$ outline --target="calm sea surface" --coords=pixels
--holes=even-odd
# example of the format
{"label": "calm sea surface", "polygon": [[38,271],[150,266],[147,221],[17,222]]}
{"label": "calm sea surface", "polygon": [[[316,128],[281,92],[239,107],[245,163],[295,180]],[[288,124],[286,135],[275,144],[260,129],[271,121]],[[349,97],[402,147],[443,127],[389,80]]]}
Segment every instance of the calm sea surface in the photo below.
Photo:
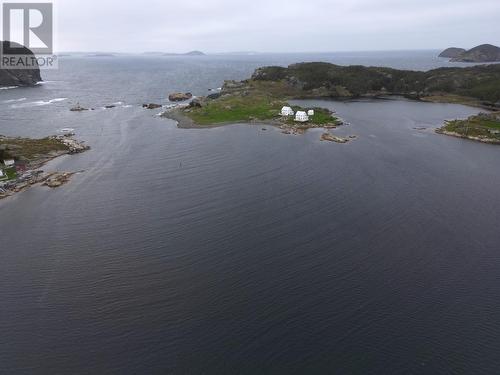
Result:
{"label": "calm sea surface", "polygon": [[[303,136],[284,135],[270,126],[237,125],[205,130],[178,130],[173,121],[156,117],[157,111],[142,110],[142,102],[164,102],[171,91],[189,91],[201,96],[227,79],[246,79],[257,66],[319,60],[345,64],[379,65],[422,70],[451,64],[435,57],[436,51],[303,55],[214,56],[197,58],[167,57],[61,58],[59,71],[44,72],[45,83],[39,87],[0,90],[0,134],[42,137],[69,126],[93,148],[88,153],[56,159],[45,170],[84,170],[59,190],[36,187],[0,203],[0,374],[474,374],[500,374],[500,147],[437,135],[431,131],[446,119],[476,114],[479,110],[459,105],[429,104],[399,100],[343,102],[302,100],[303,105],[331,107],[353,125],[335,131],[340,135],[357,135],[359,139],[344,145],[319,141],[321,131],[309,131]],[[97,110],[74,114],[67,109],[78,102]],[[106,110],[101,107],[115,103],[118,107]]]}

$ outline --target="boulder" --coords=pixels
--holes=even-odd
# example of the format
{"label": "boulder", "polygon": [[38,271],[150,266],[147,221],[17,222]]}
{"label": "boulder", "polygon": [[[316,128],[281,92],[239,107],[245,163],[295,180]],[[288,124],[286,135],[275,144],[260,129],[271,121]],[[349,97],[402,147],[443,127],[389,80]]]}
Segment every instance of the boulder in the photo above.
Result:
{"label": "boulder", "polygon": [[163,105],[152,103],[148,103],[150,104],[143,104],[142,107],[146,109],[151,109],[149,110],[154,109],[161,108],[162,106]]}
{"label": "boulder", "polygon": [[168,98],[171,102],[175,102],[188,100],[192,98],[192,94],[190,93],[171,93]]}
{"label": "boulder", "polygon": [[196,98],[194,99],[189,103],[189,107],[192,108],[200,108],[202,107],[202,103],[200,99]]}

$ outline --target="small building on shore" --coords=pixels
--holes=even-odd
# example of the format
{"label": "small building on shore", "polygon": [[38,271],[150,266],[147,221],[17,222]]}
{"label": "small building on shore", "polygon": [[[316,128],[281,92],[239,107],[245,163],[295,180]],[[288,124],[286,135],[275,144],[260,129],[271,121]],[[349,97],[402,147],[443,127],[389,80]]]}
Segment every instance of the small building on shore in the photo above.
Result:
{"label": "small building on shore", "polygon": [[10,168],[8,167],[12,167],[16,164],[15,163],[14,159],[6,159],[2,162],[4,163],[5,167]]}
{"label": "small building on shore", "polygon": [[315,111],[311,109],[310,111],[309,109],[307,113],[309,117],[314,116],[315,112]]}
{"label": "small building on shore", "polygon": [[294,112],[292,108],[288,106],[284,106],[281,110],[281,116],[293,116],[294,114]]}
{"label": "small building on shore", "polygon": [[295,119],[296,122],[305,122],[309,121],[309,117],[305,111],[297,111]]}

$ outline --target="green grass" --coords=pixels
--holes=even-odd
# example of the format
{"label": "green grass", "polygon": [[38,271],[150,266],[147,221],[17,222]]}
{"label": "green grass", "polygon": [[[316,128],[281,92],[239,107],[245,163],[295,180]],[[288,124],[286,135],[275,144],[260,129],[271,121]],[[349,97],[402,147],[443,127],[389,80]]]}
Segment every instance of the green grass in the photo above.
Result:
{"label": "green grass", "polygon": [[18,176],[17,175],[15,168],[0,168],[0,170],[2,170],[4,174],[1,178],[0,176],[0,181],[5,181],[14,179]]}
{"label": "green grass", "polygon": [[3,158],[10,157],[23,158],[28,160],[33,160],[42,155],[46,155],[56,151],[64,151],[68,149],[68,147],[56,139],[50,138],[37,139],[17,138],[0,138],[0,144],[8,149],[4,153]]}
{"label": "green grass", "polygon": [[[338,120],[332,114],[329,110],[322,108],[317,108],[319,107],[305,109],[298,106],[294,106],[292,107],[295,112],[299,111],[303,111],[307,112],[308,109],[313,109],[315,113],[314,116],[310,116],[307,124],[319,125],[336,124]],[[289,121],[294,122],[293,118],[290,118]]]}
{"label": "green grass", "polygon": [[18,176],[17,175],[15,168],[7,168],[9,169],[5,169],[4,172],[7,176],[8,180],[14,179]]}
{"label": "green grass", "polygon": [[208,102],[201,108],[193,109],[189,112],[184,113],[198,124],[203,125],[215,124],[231,122],[237,122],[257,120],[267,120],[277,118],[282,107],[285,103],[267,96],[253,95],[245,96],[229,96]]}
{"label": "green grass", "polygon": [[[286,101],[277,99],[276,95],[264,95],[250,92],[245,95],[238,94],[226,96],[215,100],[207,101],[202,108],[195,108],[184,112],[189,117],[196,123],[200,125],[207,125],[236,122],[275,120],[281,118],[280,113],[283,106],[287,105]],[[321,108],[314,108],[315,115],[311,117],[309,122],[303,124],[304,127],[315,125],[335,124],[337,120],[329,110]],[[293,117],[289,117],[286,123],[292,125],[297,125]],[[306,111],[308,110],[297,106],[293,106],[294,111],[301,110]]]}
{"label": "green grass", "polygon": [[500,130],[500,119],[494,115],[489,115],[481,114],[476,116],[472,116],[467,119],[447,121],[445,125],[442,129],[463,135],[479,137],[485,137],[500,140],[500,134],[493,134],[489,131],[493,129]]}

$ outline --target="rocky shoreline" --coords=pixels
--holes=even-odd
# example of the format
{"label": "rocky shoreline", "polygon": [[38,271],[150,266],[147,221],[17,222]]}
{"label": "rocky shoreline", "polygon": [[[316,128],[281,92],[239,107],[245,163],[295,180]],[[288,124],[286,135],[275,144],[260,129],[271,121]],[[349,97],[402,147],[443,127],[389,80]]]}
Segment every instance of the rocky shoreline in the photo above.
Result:
{"label": "rocky shoreline", "polygon": [[500,140],[496,139],[478,136],[466,135],[451,131],[449,131],[441,129],[437,129],[434,131],[438,134],[440,134],[450,136],[458,138],[481,142],[482,143],[500,145]]}
{"label": "rocky shoreline", "polygon": [[[58,142],[64,149],[50,151],[45,153],[39,154],[22,164],[23,168],[17,168],[16,177],[5,181],[0,181],[0,200],[9,197],[26,190],[30,187],[36,185],[43,185],[52,188],[56,188],[66,184],[76,172],[46,172],[40,169],[48,162],[63,155],[70,155],[85,152],[91,148],[87,145],[70,137],[68,134],[64,136],[56,136],[45,138],[48,140]],[[36,142],[41,140],[34,140],[15,138],[0,137],[0,144],[10,153],[14,147],[16,153],[23,153],[21,146],[15,145],[15,148],[11,143],[32,142]]]}

